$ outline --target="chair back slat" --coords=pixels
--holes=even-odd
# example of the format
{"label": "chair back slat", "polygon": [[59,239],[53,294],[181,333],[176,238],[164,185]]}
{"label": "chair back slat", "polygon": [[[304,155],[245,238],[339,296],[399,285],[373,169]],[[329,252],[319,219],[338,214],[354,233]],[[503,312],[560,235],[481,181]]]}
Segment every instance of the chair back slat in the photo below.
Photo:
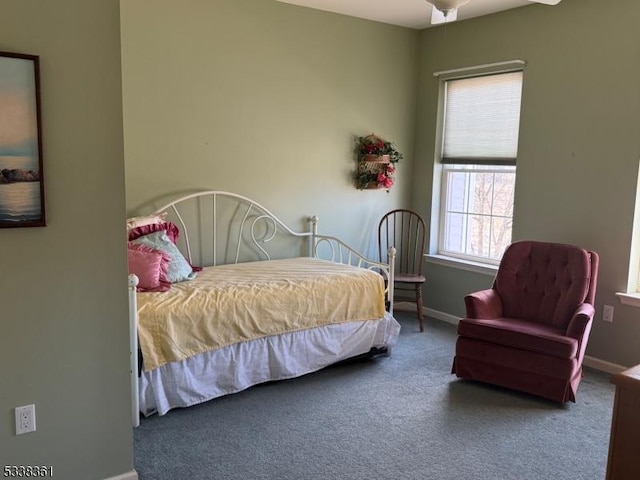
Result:
{"label": "chair back slat", "polygon": [[386,254],[390,246],[396,247],[396,273],[416,275],[422,275],[423,258],[426,244],[426,226],[424,221],[417,212],[406,209],[396,209],[385,214],[380,221],[378,229],[378,247],[381,262],[386,261]]}

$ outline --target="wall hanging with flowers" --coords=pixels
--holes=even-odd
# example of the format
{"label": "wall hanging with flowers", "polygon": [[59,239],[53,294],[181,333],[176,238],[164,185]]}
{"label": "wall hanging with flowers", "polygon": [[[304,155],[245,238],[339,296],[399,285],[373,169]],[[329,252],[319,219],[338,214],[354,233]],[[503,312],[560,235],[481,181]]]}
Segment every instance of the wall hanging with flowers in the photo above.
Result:
{"label": "wall hanging with flowers", "polygon": [[396,171],[395,164],[404,157],[396,148],[393,143],[385,140],[371,133],[370,135],[362,137],[356,137],[356,151],[358,163],[356,174],[356,185],[358,189],[383,189],[388,190],[394,185],[394,175]]}

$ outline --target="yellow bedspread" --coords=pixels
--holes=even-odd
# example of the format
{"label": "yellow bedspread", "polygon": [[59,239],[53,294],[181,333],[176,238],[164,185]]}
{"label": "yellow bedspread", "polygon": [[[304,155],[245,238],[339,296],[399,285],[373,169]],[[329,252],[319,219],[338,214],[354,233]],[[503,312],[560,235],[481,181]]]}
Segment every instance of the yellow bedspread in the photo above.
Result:
{"label": "yellow bedspread", "polygon": [[294,258],[208,267],[199,273],[195,280],[173,284],[169,291],[160,293],[142,292],[137,294],[139,318],[138,331],[146,371],[201,353],[235,343],[287,332],[302,330],[327,324],[378,319],[384,315],[384,285],[382,277],[378,273],[356,267],[310,258]]}

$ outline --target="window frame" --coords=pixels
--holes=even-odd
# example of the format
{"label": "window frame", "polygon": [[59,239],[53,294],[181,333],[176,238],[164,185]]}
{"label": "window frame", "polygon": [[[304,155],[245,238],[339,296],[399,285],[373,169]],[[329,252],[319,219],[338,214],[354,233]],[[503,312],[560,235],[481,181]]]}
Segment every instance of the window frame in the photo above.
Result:
{"label": "window frame", "polygon": [[632,230],[629,267],[626,291],[615,292],[620,303],[629,306],[640,308],[640,164],[639,162],[634,210]]}
{"label": "window frame", "polygon": [[[432,250],[437,254],[428,256],[436,261],[454,262],[463,265],[469,264],[492,270],[498,267],[501,258],[497,259],[483,256],[470,255],[466,253],[453,252],[446,249],[445,234],[446,230],[447,194],[450,187],[447,180],[447,173],[458,167],[480,167],[480,171],[486,170],[495,173],[499,171],[505,172],[504,166],[509,166],[515,175],[517,171],[516,160],[510,161],[502,159],[475,158],[457,159],[444,159],[444,149],[445,123],[447,103],[447,82],[454,80],[476,77],[486,77],[505,73],[522,72],[522,90],[524,90],[524,72],[525,62],[521,60],[511,61],[434,73],[439,79],[438,108],[438,116],[436,134],[436,147],[434,169],[433,210],[436,221],[431,225],[437,228],[436,242],[432,246]],[[513,227],[514,212],[512,210],[510,219]],[[520,128],[521,112],[518,120]],[[522,95],[519,102],[522,108]],[[471,213],[466,209],[465,216]],[[514,198],[515,196],[515,182],[514,184]]]}
{"label": "window frame", "polygon": [[[450,185],[446,178],[449,172],[478,173],[488,173],[492,174],[501,173],[512,173],[515,177],[516,171],[516,166],[506,165],[448,164],[443,164],[442,172],[439,225],[438,254],[446,257],[450,257],[473,262],[497,266],[500,262],[500,258],[495,258],[457,252],[446,249],[445,234],[448,214],[452,211],[447,208],[448,204],[447,199]],[[493,204],[491,207],[491,214],[479,213],[471,212],[468,205],[470,198],[466,195],[466,202],[467,204],[461,214],[467,216],[473,216],[475,215],[493,218],[499,218],[508,219],[513,223],[513,209],[510,216],[497,214],[493,215]],[[489,235],[490,240],[492,231],[490,228]]]}

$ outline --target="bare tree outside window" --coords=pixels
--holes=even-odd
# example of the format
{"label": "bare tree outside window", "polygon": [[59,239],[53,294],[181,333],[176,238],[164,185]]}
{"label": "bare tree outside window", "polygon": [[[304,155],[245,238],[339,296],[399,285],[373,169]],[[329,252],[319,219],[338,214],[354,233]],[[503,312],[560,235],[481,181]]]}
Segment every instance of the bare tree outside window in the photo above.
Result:
{"label": "bare tree outside window", "polygon": [[483,167],[480,172],[478,166],[455,166],[446,170],[446,179],[448,187],[445,214],[446,233],[445,250],[452,253],[490,259],[498,261],[507,246],[511,243],[511,239],[515,178],[515,168],[507,167]]}

